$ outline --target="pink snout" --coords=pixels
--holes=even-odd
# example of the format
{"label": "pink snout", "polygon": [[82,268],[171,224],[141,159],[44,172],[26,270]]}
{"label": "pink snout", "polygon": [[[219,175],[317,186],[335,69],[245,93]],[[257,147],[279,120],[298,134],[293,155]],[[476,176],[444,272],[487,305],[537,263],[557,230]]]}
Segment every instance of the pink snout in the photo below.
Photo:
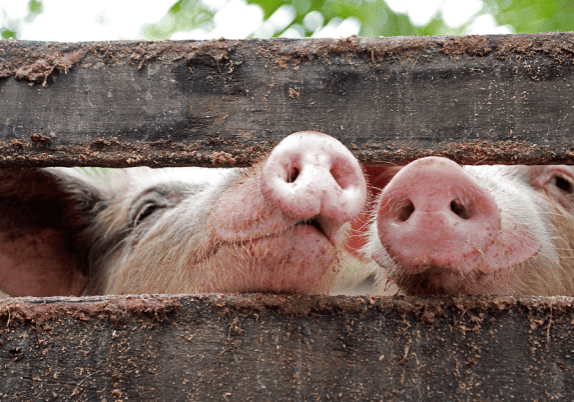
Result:
{"label": "pink snout", "polygon": [[358,216],[364,208],[367,193],[365,180],[361,169],[356,159],[344,145],[334,138],[322,133],[307,131],[292,134],[280,142],[273,150],[263,164],[254,168],[253,174],[246,178],[240,186],[231,189],[223,194],[211,217],[211,225],[215,228],[218,238],[224,241],[243,241],[262,237],[283,231],[305,221],[313,221],[331,241],[335,241],[342,225]]}
{"label": "pink snout", "polygon": [[381,244],[385,246],[392,258],[408,273],[420,272],[431,266],[455,269],[465,273],[473,269],[476,265],[491,250],[501,231],[501,216],[494,198],[471,176],[459,165],[447,159],[438,157],[426,157],[413,162],[402,169],[383,190],[378,206],[378,216],[377,227]]}
{"label": "pink snout", "polygon": [[284,214],[295,220],[303,220],[319,217],[338,225],[351,220],[360,214],[366,199],[366,185],[362,171],[356,159],[346,147],[334,138],[322,133],[308,131],[293,134],[286,138],[273,149],[263,167],[260,186],[265,197],[281,209]]}
{"label": "pink snout", "polygon": [[216,255],[234,268],[227,271],[229,285],[224,290],[235,292],[254,292],[267,291],[304,294],[324,294],[329,291],[337,272],[336,265],[345,235],[342,225],[355,218],[362,212],[366,199],[366,184],[361,168],[352,153],[336,139],[324,134],[309,131],[291,134],[279,143],[264,162],[248,171],[238,184],[222,194],[208,222],[220,244]]}

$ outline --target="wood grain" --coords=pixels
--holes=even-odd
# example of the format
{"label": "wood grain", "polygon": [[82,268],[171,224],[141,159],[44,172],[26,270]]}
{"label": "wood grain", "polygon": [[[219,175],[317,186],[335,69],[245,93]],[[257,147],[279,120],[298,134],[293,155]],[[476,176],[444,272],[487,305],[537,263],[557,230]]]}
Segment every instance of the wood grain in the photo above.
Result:
{"label": "wood grain", "polygon": [[491,36],[367,38],[294,40],[284,39],[226,41],[55,43],[0,41],[0,166],[27,166],[70,165],[123,167],[139,165],[162,166],[193,165],[215,167],[252,165],[287,134],[302,130],[317,130],[333,135],[349,147],[364,165],[400,164],[427,155],[443,155],[462,163],[571,163],[574,150],[571,131],[574,124],[573,80],[574,68],[574,33],[552,33],[548,34]]}
{"label": "wood grain", "polygon": [[573,392],[574,347],[572,328],[574,299],[570,298],[458,298],[312,297],[207,295],[203,296],[146,296],[40,299],[8,299],[0,302],[0,393],[11,400],[173,400],[251,400],[255,401],[332,400],[359,401],[373,400],[398,401],[444,400],[485,401],[568,399]]}

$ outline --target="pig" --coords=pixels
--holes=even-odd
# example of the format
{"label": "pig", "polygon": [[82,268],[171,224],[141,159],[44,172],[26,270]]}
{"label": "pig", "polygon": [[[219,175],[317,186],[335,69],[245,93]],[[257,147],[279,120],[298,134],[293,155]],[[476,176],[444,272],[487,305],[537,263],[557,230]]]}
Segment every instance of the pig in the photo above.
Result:
{"label": "pig", "polygon": [[427,157],[415,161],[400,169],[393,169],[373,208],[367,243],[362,250],[381,266],[375,293],[386,294],[386,284],[391,283],[397,285],[401,293],[407,295],[574,295],[574,168],[567,166],[462,166],[448,159],[439,157]]}
{"label": "pig", "polygon": [[344,244],[351,221],[361,213],[365,205],[367,190],[362,170],[352,153],[337,140],[323,133],[307,131],[292,134],[281,141],[261,163],[246,169],[171,168],[153,169],[144,167],[109,170],[78,168],[0,169],[0,290],[12,296],[95,295],[141,293],[236,293],[267,292],[309,295],[327,294],[333,285],[344,254]]}

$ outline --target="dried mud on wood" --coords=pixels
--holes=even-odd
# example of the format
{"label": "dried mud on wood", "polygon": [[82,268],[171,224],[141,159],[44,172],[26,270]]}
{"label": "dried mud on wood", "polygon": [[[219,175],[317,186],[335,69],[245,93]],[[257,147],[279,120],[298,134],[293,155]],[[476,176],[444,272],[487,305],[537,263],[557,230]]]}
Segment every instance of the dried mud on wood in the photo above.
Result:
{"label": "dried mud on wood", "polygon": [[530,35],[371,38],[284,40],[121,42],[52,43],[7,41],[0,43],[0,94],[9,101],[0,105],[5,124],[0,130],[0,166],[175,166],[188,165],[218,167],[247,166],[258,162],[271,147],[293,131],[316,130],[331,134],[347,145],[362,163],[369,165],[403,164],[419,157],[433,155],[446,156],[460,163],[571,163],[574,150],[571,77],[574,73],[574,33],[551,33]]}
{"label": "dried mud on wood", "polygon": [[[258,145],[244,147],[240,149],[230,141],[218,141],[218,151],[208,152],[196,152],[200,145],[175,143],[170,140],[159,140],[147,143],[135,143],[128,141],[120,142],[116,137],[109,139],[97,138],[86,145],[68,145],[56,146],[52,145],[52,137],[33,132],[28,140],[12,140],[8,142],[0,142],[0,167],[33,166],[37,167],[58,166],[86,166],[119,167],[145,166],[156,167],[181,166],[232,167],[250,166],[259,162],[271,151],[273,143],[264,142]],[[206,142],[213,142],[209,138]]]}
{"label": "dried mud on wood", "polygon": [[483,57],[493,53],[498,58],[533,56],[539,55],[552,57],[556,61],[562,63],[574,61],[574,33],[548,33],[531,35],[428,37],[360,38],[354,36],[345,39],[287,40],[225,40],[175,42],[171,41],[112,42],[54,43],[5,40],[0,45],[0,55],[5,56],[0,64],[0,79],[13,76],[17,79],[44,84],[54,70],[67,74],[73,67],[89,59],[110,65],[123,64],[135,64],[140,70],[151,61],[169,64],[181,59],[186,61],[206,57],[223,62],[230,59],[231,54],[244,49],[265,57],[270,61],[283,68],[289,67],[291,63],[299,64],[303,61],[321,59],[328,61],[331,56],[368,57],[374,63],[382,61],[394,61],[404,58],[420,57],[424,52],[445,54],[455,56],[466,55],[474,57]]}
{"label": "dried mud on wood", "polygon": [[[78,145],[51,147],[51,136],[34,133],[30,136],[30,141],[12,140],[7,144],[0,142],[0,167],[10,167],[85,166],[118,167],[146,166],[155,167],[186,166],[219,167],[247,167],[262,161],[275,145],[277,141],[266,141],[259,145],[243,147],[230,141],[220,141],[217,147],[218,151],[208,152],[197,152],[198,144],[177,144],[169,140],[143,144],[135,144],[131,142],[121,142],[114,138],[107,140],[99,137],[86,146]],[[415,159],[430,156],[440,156],[449,158],[463,164],[484,164],[501,163],[512,164],[516,163],[531,164],[571,163],[574,157],[574,145],[568,153],[558,156],[553,148],[536,146],[523,142],[503,141],[492,144],[485,141],[476,141],[467,143],[452,143],[430,150],[421,150],[414,144],[406,142],[393,145],[375,144],[371,145],[365,150],[353,150],[360,163],[371,166],[403,165]]]}
{"label": "dried mud on wood", "polygon": [[574,384],[568,374],[574,368],[572,330],[574,299],[566,297],[546,298],[475,297],[465,298],[306,297],[277,295],[235,295],[144,296],[61,298],[17,298],[0,301],[0,392],[11,399],[106,400],[133,399],[176,400],[340,400],[522,400],[567,399],[573,392]]}

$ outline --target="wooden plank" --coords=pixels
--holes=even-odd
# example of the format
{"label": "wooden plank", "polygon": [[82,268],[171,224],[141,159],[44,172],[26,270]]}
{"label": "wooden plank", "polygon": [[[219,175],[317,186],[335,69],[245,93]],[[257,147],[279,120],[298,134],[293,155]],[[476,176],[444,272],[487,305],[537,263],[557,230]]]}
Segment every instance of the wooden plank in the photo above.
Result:
{"label": "wooden plank", "polygon": [[347,145],[364,164],[404,163],[425,155],[444,155],[462,163],[572,163],[574,115],[574,33],[552,33],[548,34],[491,36],[367,38],[301,40],[281,39],[229,41],[62,43],[0,41],[0,166],[90,165],[95,166],[175,165],[242,166],[254,164],[268,148],[293,131],[314,129],[331,134]]}
{"label": "wooden plank", "polygon": [[275,295],[209,295],[205,296],[145,296],[37,299],[32,298],[6,299],[0,303],[0,397],[15,400],[179,400],[327,401],[332,400],[358,401],[375,400],[419,401],[423,400],[498,401],[568,400],[574,392],[574,342],[573,337],[574,299],[565,297],[541,298],[478,297],[474,298],[294,297]]}

